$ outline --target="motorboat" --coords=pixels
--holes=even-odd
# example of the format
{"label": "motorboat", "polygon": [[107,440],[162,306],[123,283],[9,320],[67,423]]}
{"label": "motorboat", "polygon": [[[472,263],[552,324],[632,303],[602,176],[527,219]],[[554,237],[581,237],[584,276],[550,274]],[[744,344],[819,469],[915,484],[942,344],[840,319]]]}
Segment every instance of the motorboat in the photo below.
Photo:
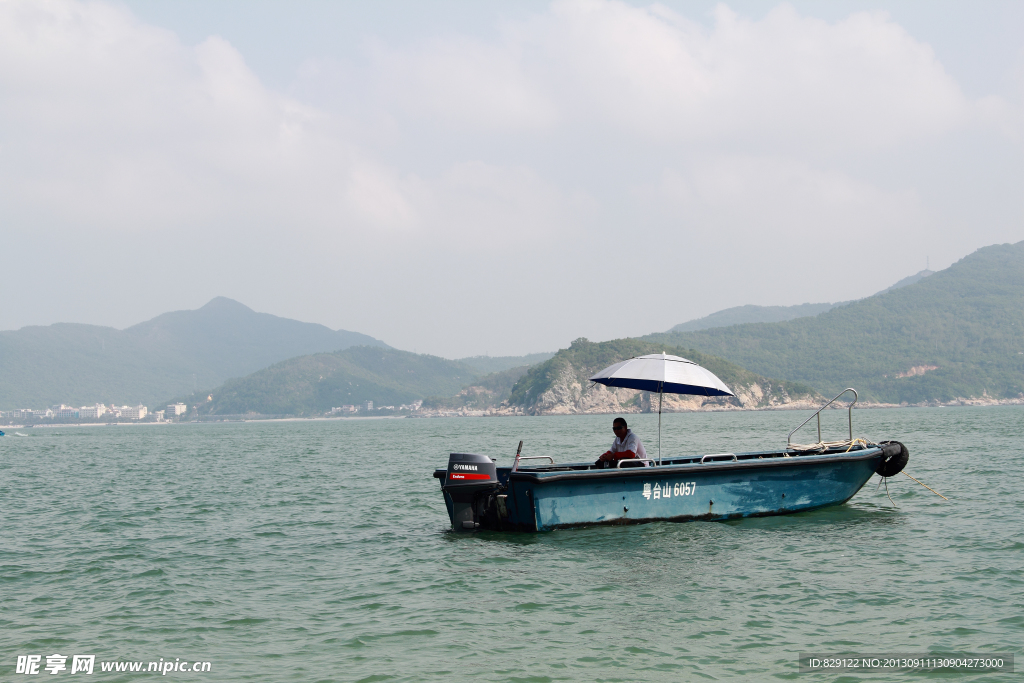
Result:
{"label": "motorboat", "polygon": [[[601,468],[594,462],[557,463],[553,455],[522,456],[522,441],[510,466],[501,467],[488,455],[451,452],[447,467],[435,470],[454,531],[490,530],[534,532],[597,525],[633,524],[660,521],[724,520],[793,513],[846,503],[876,474],[886,478],[901,472],[909,460],[909,450],[899,441],[872,442],[853,437],[852,410],[857,398],[856,390],[847,388],[790,432],[784,449],[744,452],[620,460],[611,468]],[[821,437],[821,413],[848,392],[853,392],[853,401],[848,404],[849,439],[824,443]],[[793,444],[793,434],[817,416],[818,442],[805,445]]]}

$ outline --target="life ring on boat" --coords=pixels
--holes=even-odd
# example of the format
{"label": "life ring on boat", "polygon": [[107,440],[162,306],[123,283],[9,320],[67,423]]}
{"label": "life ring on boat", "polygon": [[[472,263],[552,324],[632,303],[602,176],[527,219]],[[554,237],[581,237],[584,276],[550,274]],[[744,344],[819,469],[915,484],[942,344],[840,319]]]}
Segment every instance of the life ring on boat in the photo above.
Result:
{"label": "life ring on boat", "polygon": [[909,452],[905,445],[897,441],[882,441],[877,444],[882,447],[883,455],[883,459],[876,468],[876,473],[883,477],[891,477],[901,472],[909,461]]}

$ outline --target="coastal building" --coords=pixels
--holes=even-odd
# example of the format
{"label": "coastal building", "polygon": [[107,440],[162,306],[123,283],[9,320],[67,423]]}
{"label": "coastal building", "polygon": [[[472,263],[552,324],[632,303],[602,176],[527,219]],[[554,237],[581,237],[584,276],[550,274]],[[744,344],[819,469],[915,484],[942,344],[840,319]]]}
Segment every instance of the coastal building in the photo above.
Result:
{"label": "coastal building", "polygon": [[183,403],[168,404],[165,411],[165,416],[169,419],[177,417],[186,413],[187,411],[187,405]]}
{"label": "coastal building", "polygon": [[93,406],[84,406],[79,409],[81,419],[97,419],[105,415],[108,411],[107,407],[102,404],[98,403]]}
{"label": "coastal building", "polygon": [[330,415],[336,415],[340,414],[353,413],[357,412],[357,407],[353,405],[343,405],[339,407],[332,407],[330,411]]}
{"label": "coastal building", "polygon": [[80,409],[62,404],[52,406],[48,412],[53,419],[62,420],[79,419],[80,415],[79,410]]}
{"label": "coastal building", "polygon": [[363,408],[366,411],[372,411],[373,409],[373,402],[372,400],[364,401]]}
{"label": "coastal building", "polygon": [[0,414],[0,418],[9,419],[15,419],[22,420],[31,419],[39,415],[44,415],[50,411],[37,411],[30,409],[18,409],[1,413]]}
{"label": "coastal building", "polygon": [[148,410],[146,406],[142,405],[135,406],[122,406],[119,410],[119,417],[125,419],[140,420],[146,417]]}

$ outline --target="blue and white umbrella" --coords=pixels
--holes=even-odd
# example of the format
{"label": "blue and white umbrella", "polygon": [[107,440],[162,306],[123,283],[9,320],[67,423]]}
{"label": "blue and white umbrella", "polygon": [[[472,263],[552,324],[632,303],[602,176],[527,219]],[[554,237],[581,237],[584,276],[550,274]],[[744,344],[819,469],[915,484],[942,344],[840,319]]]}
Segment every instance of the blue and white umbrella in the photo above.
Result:
{"label": "blue and white umbrella", "polygon": [[650,392],[659,394],[659,466],[661,463],[661,451],[660,447],[662,399],[664,393],[705,396],[709,397],[734,396],[733,392],[718,378],[708,370],[685,358],[662,353],[635,357],[612,365],[591,377],[591,381],[611,387],[619,387]]}

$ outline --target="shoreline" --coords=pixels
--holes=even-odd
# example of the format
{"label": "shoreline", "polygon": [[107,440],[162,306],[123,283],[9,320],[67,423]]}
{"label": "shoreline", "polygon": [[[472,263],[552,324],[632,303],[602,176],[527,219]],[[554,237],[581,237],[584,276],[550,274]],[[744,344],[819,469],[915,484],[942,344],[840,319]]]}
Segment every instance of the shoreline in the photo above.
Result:
{"label": "shoreline", "polygon": [[262,423],[273,422],[316,421],[351,420],[377,420],[404,419],[410,416],[386,416],[332,417],[287,417],[259,419],[261,418],[247,419],[215,420],[146,422],[142,421],[130,422],[102,423],[57,423],[6,425],[0,425],[0,431],[14,429],[44,429],[71,427],[78,428],[101,427],[119,427],[130,426],[134,427],[149,426],[177,426],[195,424],[217,424],[258,422]]}
{"label": "shoreline", "polygon": [[[569,412],[554,412],[530,413],[519,411],[462,410],[458,411],[436,411],[420,414],[374,416],[318,417],[285,417],[169,422],[64,423],[0,425],[0,430],[107,427],[173,426],[203,424],[292,422],[417,419],[497,417],[536,417],[622,414],[621,411]],[[931,408],[985,407],[1024,405],[1024,398],[1014,399],[964,399],[943,403],[935,402],[911,404],[871,403],[856,403],[856,409]],[[817,410],[816,406],[797,404],[786,404],[753,408],[733,407],[714,407],[694,409],[663,411],[663,414],[783,411]],[[829,410],[845,410],[846,405],[838,406],[829,407]]]}
{"label": "shoreline", "polygon": [[[480,417],[547,416],[601,415],[636,414],[657,414],[657,411],[546,411],[534,413],[526,412],[518,409],[514,411],[464,410],[434,411],[429,413],[407,416],[420,419],[444,417]],[[871,402],[857,402],[855,409],[927,408],[984,407],[1014,405],[1024,405],[1024,398],[1006,399],[989,399],[959,399],[945,403],[935,402],[908,403],[902,404]],[[711,406],[692,409],[663,410],[662,414],[687,413],[736,412],[787,411],[818,410],[820,403],[810,404],[802,401],[761,407]],[[829,406],[828,410],[846,410],[847,404]]]}

